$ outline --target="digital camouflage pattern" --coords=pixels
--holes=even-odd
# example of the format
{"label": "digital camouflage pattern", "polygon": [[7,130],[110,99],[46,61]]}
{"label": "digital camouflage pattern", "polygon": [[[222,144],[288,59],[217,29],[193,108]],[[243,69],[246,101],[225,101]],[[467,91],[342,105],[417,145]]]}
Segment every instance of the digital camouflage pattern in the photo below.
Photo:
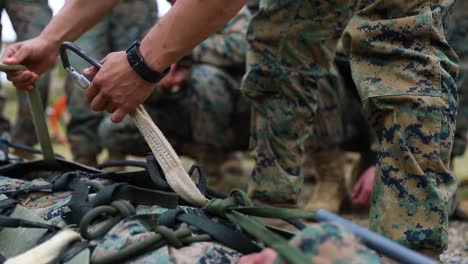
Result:
{"label": "digital camouflage pattern", "polygon": [[308,153],[333,149],[338,149],[343,139],[344,134],[343,125],[343,103],[346,99],[343,94],[344,88],[343,80],[335,65],[328,76],[318,79],[317,84],[318,96],[316,117],[311,125],[311,131],[310,135],[305,142],[304,150]]}
{"label": "digital camouflage pattern", "polygon": [[458,82],[459,102],[459,107],[453,148],[452,152],[452,156],[462,156],[465,152],[467,144],[468,122],[468,43],[468,15],[466,11],[468,8],[468,1],[458,0],[455,4],[453,17],[449,27],[449,32],[447,40],[459,57],[460,59],[460,70]]}
{"label": "digital camouflage pattern", "polygon": [[192,57],[195,62],[208,64],[219,67],[227,67],[228,69],[235,68],[243,68],[245,64],[245,56],[247,48],[247,43],[245,37],[247,30],[248,24],[251,18],[251,14],[247,7],[244,7],[220,30],[211,36],[192,50]]}
{"label": "digital camouflage pattern", "polygon": [[247,57],[247,73],[244,77],[243,91],[253,104],[253,117],[251,143],[257,154],[256,164],[249,187],[249,194],[258,199],[272,203],[295,203],[301,190],[302,179],[300,167],[303,150],[302,144],[310,133],[317,108],[317,80],[326,75],[330,67],[338,41],[344,31],[344,46],[350,55],[351,70],[366,113],[371,119],[381,145],[378,158],[377,178],[375,182],[370,219],[371,228],[381,234],[414,248],[429,248],[440,251],[446,247],[448,222],[446,205],[456,186],[454,179],[448,168],[453,139],[457,104],[455,79],[457,74],[457,57],[445,40],[447,22],[452,10],[453,0],[384,1],[380,0],[358,1],[349,6],[347,1],[321,1],[265,0],[260,2],[260,11],[253,16],[247,35],[250,47]]}
{"label": "digital camouflage pattern", "polygon": [[[236,263],[241,255],[240,253],[214,242],[201,242],[177,249],[171,246],[163,247],[157,250],[149,250],[147,253],[127,261],[124,263],[154,263],[156,259],[158,263],[179,263],[183,264],[196,263],[219,263],[221,264]],[[96,241],[97,246],[93,253],[92,258],[100,258],[118,252],[132,244],[145,240],[155,235],[154,231],[148,226],[139,221],[137,217],[130,217],[123,220],[109,231],[103,238]]]}
{"label": "digital camouflage pattern", "polygon": [[[291,240],[291,244],[298,247],[311,257],[311,262],[321,261],[339,263],[381,263],[378,255],[361,244],[350,231],[338,225],[327,223],[320,223],[311,225],[299,233]],[[152,214],[151,219],[156,216],[152,222],[157,223],[157,214],[163,214],[167,209],[156,206],[138,206],[136,209],[137,215],[126,218],[120,221],[101,238],[91,241],[91,245],[94,249],[91,258],[100,258],[117,252],[129,246],[154,236],[153,227],[148,225],[148,221],[141,221],[142,217]],[[133,257],[124,263],[154,263],[156,259],[158,263],[215,263],[219,264],[236,263],[242,254],[215,242],[200,242],[179,248],[175,248],[171,246],[166,246],[156,250],[149,249],[145,254]],[[60,215],[67,210],[67,204],[71,198],[71,191],[54,193],[35,191],[28,194],[21,194],[15,197],[19,204],[48,223],[63,227],[67,226]],[[0,193],[27,188],[33,186],[41,186],[49,183],[42,179],[37,179],[30,181],[5,177],[0,177]],[[91,180],[96,183],[105,184],[102,180]],[[93,199],[91,194],[88,199]],[[67,228],[75,228],[73,225]]]}
{"label": "digital camouflage pattern", "polygon": [[[123,0],[99,23],[75,42],[81,48],[96,58],[101,59],[109,53],[113,51],[119,51],[127,49],[134,41],[142,38],[146,33],[157,21],[157,7],[155,1],[151,0]],[[81,161],[83,157],[91,159],[96,159],[96,155],[101,151],[102,147],[97,134],[98,127],[105,115],[104,113],[99,113],[92,111],[86,96],[86,91],[80,88],[69,76],[66,81],[66,90],[68,98],[68,107],[71,117],[70,121],[67,127],[67,136],[70,143],[73,156],[76,160]],[[85,61],[70,53],[70,62],[78,71],[90,66]]]}
{"label": "digital camouflage pattern", "polygon": [[[44,0],[0,0],[0,10],[5,10],[10,18],[14,29],[17,34],[17,41],[23,41],[38,36],[51,18],[52,12],[48,5],[48,1]],[[32,146],[37,143],[34,127],[28,104],[26,92],[17,90],[17,95],[18,107],[16,121],[12,129],[12,141],[14,142]],[[47,104],[50,76],[50,72],[42,76],[36,84],[36,88],[40,91],[44,106]],[[2,118],[0,125],[0,131],[8,130],[8,125],[6,118]],[[0,112],[2,116],[5,106],[5,102],[3,89],[0,101]]]}

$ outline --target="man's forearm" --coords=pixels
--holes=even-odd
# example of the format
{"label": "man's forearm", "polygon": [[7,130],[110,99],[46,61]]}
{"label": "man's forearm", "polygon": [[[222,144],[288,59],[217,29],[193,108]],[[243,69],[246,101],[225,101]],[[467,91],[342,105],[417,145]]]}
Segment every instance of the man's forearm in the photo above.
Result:
{"label": "man's forearm", "polygon": [[58,14],[54,17],[43,31],[40,36],[52,42],[57,46],[64,41],[73,41],[75,40],[98,22],[120,1],[118,0],[68,0]]}
{"label": "man's forearm", "polygon": [[178,0],[168,13],[157,23],[143,40],[141,47],[141,52],[146,64],[150,65],[154,69],[158,71],[162,71],[170,65],[180,59],[210,35],[218,30],[234,16],[248,0],[231,0],[227,1],[211,0]]}

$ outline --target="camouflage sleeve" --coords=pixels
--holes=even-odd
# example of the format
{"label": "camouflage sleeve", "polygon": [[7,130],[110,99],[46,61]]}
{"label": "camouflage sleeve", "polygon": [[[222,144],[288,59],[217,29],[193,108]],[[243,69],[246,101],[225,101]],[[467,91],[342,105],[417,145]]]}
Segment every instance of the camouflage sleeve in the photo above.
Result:
{"label": "camouflage sleeve", "polygon": [[246,38],[245,37],[248,25],[251,15],[247,7],[243,7],[236,16],[225,25],[223,29],[213,35],[194,49],[192,54],[194,61],[209,64],[216,66],[223,67],[237,65],[244,65],[247,46]]}
{"label": "camouflage sleeve", "polygon": [[52,16],[52,11],[49,6],[47,0],[7,0],[6,3],[5,8],[11,20],[13,27],[17,34],[17,40],[20,41],[28,39],[35,37],[40,34],[43,29],[48,23]]}

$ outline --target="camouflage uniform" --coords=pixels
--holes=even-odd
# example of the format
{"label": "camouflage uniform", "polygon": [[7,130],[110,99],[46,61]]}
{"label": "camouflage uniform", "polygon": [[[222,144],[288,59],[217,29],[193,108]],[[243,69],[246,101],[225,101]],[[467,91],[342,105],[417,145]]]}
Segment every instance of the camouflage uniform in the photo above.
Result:
{"label": "camouflage uniform", "polygon": [[455,5],[453,17],[449,28],[448,41],[459,57],[461,66],[458,83],[459,99],[459,108],[456,126],[455,136],[452,153],[452,156],[462,156],[466,150],[468,126],[468,43],[468,14],[466,13],[468,8],[468,1],[458,0]]}
{"label": "camouflage uniform", "polygon": [[244,7],[220,30],[201,43],[201,44],[194,48],[192,52],[192,58],[195,63],[199,63],[208,64],[216,67],[221,68],[231,75],[240,79],[241,75],[243,75],[245,68],[245,58],[247,47],[245,36],[247,29],[248,23],[251,17],[251,14],[248,8]]}
{"label": "camouflage uniform", "polygon": [[390,238],[415,248],[432,248],[438,251],[446,247],[448,222],[446,204],[456,187],[454,179],[448,168],[453,138],[457,104],[455,79],[458,59],[445,40],[447,21],[452,10],[453,0],[383,1],[358,1],[349,6],[347,1],[295,1],[263,0],[260,5],[260,10],[252,19],[247,36],[251,47],[247,56],[247,72],[244,78],[243,91],[251,100],[254,108],[251,142],[258,154],[248,193],[256,198],[270,202],[296,202],[302,183],[300,168],[303,140],[307,137],[314,119],[318,100],[316,80],[326,75],[332,61],[338,41],[344,31],[344,47],[349,52],[353,79],[357,85],[361,100],[380,141],[377,173],[372,200],[370,223],[372,229]]}
{"label": "camouflage uniform", "polygon": [[[219,31],[195,48],[192,53],[193,65],[188,78],[175,93],[160,91],[158,87],[153,94],[144,104],[151,117],[166,136],[180,155],[187,155],[203,163],[207,158],[203,153],[217,158],[212,163],[221,164],[228,150],[247,150],[249,117],[250,108],[240,94],[240,77],[244,67],[247,44],[245,38],[245,34],[250,16],[248,9],[244,8]],[[113,124],[107,117],[99,128],[99,134],[104,146],[113,152],[119,152],[136,155],[146,155],[149,149],[133,122],[128,117],[118,124]]]}
{"label": "camouflage uniform", "polygon": [[[123,0],[98,24],[76,41],[77,45],[97,58],[102,58],[110,52],[127,49],[135,40],[142,38],[145,34],[154,24],[157,20],[157,7],[155,1],[151,0]],[[97,132],[98,126],[104,117],[104,113],[96,113],[91,110],[86,96],[86,92],[75,83],[71,78],[67,78],[66,83],[66,90],[68,98],[68,108],[71,115],[71,118],[67,128],[67,136],[70,142],[73,156],[78,161],[85,162],[96,158],[96,156],[101,150],[101,143],[98,138]],[[85,61],[70,54],[71,65],[80,70],[89,66]]]}
{"label": "camouflage uniform", "polygon": [[[22,41],[33,38],[40,34],[43,29],[48,23],[52,15],[52,12],[48,5],[48,1],[42,0],[37,1],[29,0],[0,0],[0,10],[6,10],[11,20],[13,26],[17,34],[17,41]],[[28,145],[35,145],[37,141],[27,98],[26,92],[17,90],[18,100],[18,108],[16,121],[12,131],[12,140],[15,142]],[[48,104],[47,103],[50,76],[50,72],[40,78],[36,85],[41,94],[44,105]],[[5,99],[2,98],[0,105],[0,111],[2,114],[5,106]],[[3,124],[1,128],[3,132]]]}

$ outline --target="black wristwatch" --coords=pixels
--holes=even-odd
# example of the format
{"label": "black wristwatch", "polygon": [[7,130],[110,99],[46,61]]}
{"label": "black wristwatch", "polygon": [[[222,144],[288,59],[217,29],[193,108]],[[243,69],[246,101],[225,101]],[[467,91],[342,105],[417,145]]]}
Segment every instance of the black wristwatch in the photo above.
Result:
{"label": "black wristwatch", "polygon": [[148,82],[155,83],[159,82],[165,76],[169,73],[170,67],[166,68],[162,73],[156,71],[152,69],[147,65],[145,63],[141,54],[139,47],[140,47],[140,42],[136,41],[126,50],[127,58],[128,62],[134,71],[143,79]]}

